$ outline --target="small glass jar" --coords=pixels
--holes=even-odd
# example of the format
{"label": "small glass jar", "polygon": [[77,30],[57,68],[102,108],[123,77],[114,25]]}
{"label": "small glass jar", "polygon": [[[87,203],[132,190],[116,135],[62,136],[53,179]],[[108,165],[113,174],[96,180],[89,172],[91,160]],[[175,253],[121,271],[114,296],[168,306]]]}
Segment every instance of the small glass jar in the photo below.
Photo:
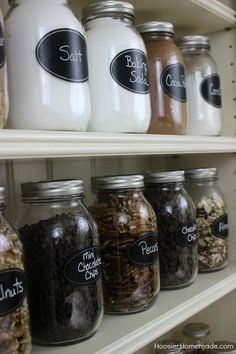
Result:
{"label": "small glass jar", "polygon": [[0,10],[0,129],[5,127],[6,122],[8,117],[9,109],[9,104],[8,85],[7,65],[6,60],[5,45],[4,26],[4,22],[3,15],[1,9]]}
{"label": "small glass jar", "polygon": [[230,341],[215,341],[214,343],[214,347],[211,351],[211,354],[236,354],[236,343],[234,343]]}
{"label": "small glass jar", "polygon": [[148,133],[157,134],[184,134],[186,129],[187,120],[186,101],[186,92],[185,73],[183,56],[175,44],[173,39],[174,33],[173,25],[167,22],[147,22],[136,27],[141,34],[144,40],[147,49],[150,78],[152,115]]}
{"label": "small glass jar", "polygon": [[184,326],[183,331],[183,338],[184,344],[189,345],[191,345],[191,348],[190,348],[185,351],[190,354],[205,354],[209,353],[207,348],[211,343],[211,338],[210,336],[211,332],[210,328],[207,324],[203,323],[201,323],[195,322],[197,323],[190,323]]}
{"label": "small glass jar", "polygon": [[62,345],[78,342],[94,334],[99,328],[103,315],[103,306],[101,272],[101,260],[97,228],[92,217],[83,202],[84,193],[82,180],[66,180],[59,181],[26,183],[21,186],[22,191],[23,211],[19,221],[19,232],[24,248],[26,273],[28,278],[29,306],[33,340],[37,343],[45,345]]}
{"label": "small glass jar", "polygon": [[194,201],[196,209],[198,248],[199,270],[201,272],[213,271],[222,269],[227,265],[229,256],[228,231],[228,220],[226,204],[223,194],[217,182],[218,178],[218,172],[216,168],[206,168],[202,169],[185,170],[186,182],[186,187],[191,196]]}
{"label": "small glass jar", "polygon": [[145,173],[145,196],[153,207],[157,216],[160,251],[160,284],[162,289],[171,289],[184,287],[191,284],[196,278],[198,270],[197,245],[195,211],[194,205],[191,198],[184,188],[183,184],[184,180],[184,171],[173,171],[171,172]]}
{"label": "small glass jar", "polygon": [[92,188],[97,192],[97,201],[91,208],[92,213],[97,223],[100,235],[103,261],[103,279],[105,306],[106,313],[123,314],[141,311],[147,309],[154,303],[159,291],[159,270],[158,249],[157,226],[155,214],[152,208],[143,196],[143,191],[144,185],[143,176],[135,175],[131,176],[118,176],[96,177],[92,178]]}
{"label": "small glass jar", "polygon": [[167,340],[158,341],[160,342],[154,344],[155,352],[158,354],[183,354],[184,352],[183,347],[182,349],[182,344],[177,341],[169,339],[165,339]]}
{"label": "small glass jar", "polygon": [[217,71],[216,63],[210,52],[210,42],[208,37],[196,35],[197,36],[186,36],[178,40],[178,45],[184,57],[185,62],[186,74],[187,95],[188,99],[187,105],[188,109],[188,121],[186,134],[193,135],[219,135],[222,127],[221,108],[221,97],[220,78]]}
{"label": "small glass jar", "polygon": [[0,354],[6,354],[10,353],[19,354],[29,354],[31,351],[31,339],[29,327],[29,321],[28,306],[26,298],[26,292],[27,288],[23,262],[22,246],[16,233],[6,218],[4,213],[5,205],[5,189],[0,186]]}
{"label": "small glass jar", "polygon": [[101,2],[89,4],[82,11],[83,24],[86,30],[88,49],[89,77],[92,107],[92,112],[89,130],[94,132],[133,133],[146,133],[150,122],[151,113],[150,96],[150,88],[147,61],[145,45],[141,37],[133,26],[134,22],[134,9],[132,5],[126,2],[120,1],[99,1]]}

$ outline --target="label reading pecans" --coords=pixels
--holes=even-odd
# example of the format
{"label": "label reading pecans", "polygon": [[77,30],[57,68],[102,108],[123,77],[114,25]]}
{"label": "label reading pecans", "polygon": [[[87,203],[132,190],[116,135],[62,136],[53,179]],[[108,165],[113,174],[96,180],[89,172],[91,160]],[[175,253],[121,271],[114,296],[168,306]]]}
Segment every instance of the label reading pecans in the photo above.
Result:
{"label": "label reading pecans", "polygon": [[88,80],[87,48],[85,39],[81,33],[75,30],[65,28],[63,29],[56,29],[46,34],[39,42],[36,48],[36,56],[39,63],[46,71],[59,78],[67,81],[79,83],[84,82]]}
{"label": "label reading pecans", "polygon": [[6,58],[5,53],[5,41],[3,29],[1,22],[0,25],[0,68],[2,68],[4,66]]}
{"label": "label reading pecans", "polygon": [[196,228],[196,222],[195,220],[191,220],[181,225],[177,231],[176,234],[175,239],[176,237],[176,241],[180,246],[187,247],[191,247],[195,245],[197,241]]}
{"label": "label reading pecans", "polygon": [[121,86],[126,89],[132,92],[140,94],[146,94],[150,92],[150,87],[148,73],[148,67],[146,54],[142,51],[137,49],[128,49],[119,53],[112,61],[110,67],[110,71],[111,75],[116,82]]}
{"label": "label reading pecans", "polygon": [[227,214],[223,214],[214,221],[212,225],[212,233],[217,237],[222,238],[224,239],[228,237],[228,228],[229,230],[228,223],[228,216]]}
{"label": "label reading pecans", "polygon": [[166,67],[161,74],[160,79],[160,81],[162,88],[167,95],[176,100],[182,102],[186,102],[186,84],[184,66],[181,64],[173,64]]}
{"label": "label reading pecans", "polygon": [[221,108],[222,104],[221,103],[221,95],[220,78],[218,74],[214,74],[207,76],[202,82],[200,86],[200,92],[204,100],[211,105],[217,108]]}
{"label": "label reading pecans", "polygon": [[158,259],[159,255],[158,240],[158,235],[155,233],[151,233],[146,235],[145,235],[140,238],[133,243],[128,249],[127,254],[128,259],[133,263],[138,265],[145,266],[151,265],[155,263]]}
{"label": "label reading pecans", "polygon": [[75,284],[80,285],[84,285],[96,282],[100,278],[101,274],[101,270],[102,262],[100,254],[100,247],[94,247],[88,248],[83,250],[78,254],[71,258],[65,266],[64,269],[64,275],[67,280]]}
{"label": "label reading pecans", "polygon": [[22,270],[18,269],[9,269],[0,271],[0,317],[5,316],[13,312],[21,306],[26,296],[26,279],[25,274]]}

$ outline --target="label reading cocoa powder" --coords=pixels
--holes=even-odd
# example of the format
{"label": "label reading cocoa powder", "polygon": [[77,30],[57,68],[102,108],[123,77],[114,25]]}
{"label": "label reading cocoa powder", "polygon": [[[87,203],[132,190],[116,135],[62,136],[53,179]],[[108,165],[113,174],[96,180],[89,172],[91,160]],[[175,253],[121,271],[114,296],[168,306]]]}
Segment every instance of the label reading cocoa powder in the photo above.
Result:
{"label": "label reading cocoa powder", "polygon": [[5,53],[5,41],[3,29],[1,22],[0,25],[0,68],[2,68],[4,66],[6,58]]}
{"label": "label reading cocoa powder", "polygon": [[64,28],[54,30],[46,34],[39,42],[36,48],[36,56],[39,63],[47,72],[61,79],[72,82],[80,83],[88,80],[87,48],[84,36],[78,31],[71,29]]}
{"label": "label reading cocoa powder", "polygon": [[227,214],[223,214],[214,221],[212,225],[212,233],[217,237],[222,238],[224,239],[228,237],[228,228],[229,230],[228,223],[228,216]]}
{"label": "label reading cocoa powder", "polygon": [[214,74],[207,76],[202,82],[200,86],[200,92],[204,100],[211,105],[217,108],[221,108],[222,104],[221,103],[221,95],[220,78],[218,74]]}
{"label": "label reading cocoa powder", "polygon": [[195,245],[197,241],[196,228],[196,222],[195,220],[191,220],[181,225],[178,229],[176,233],[176,241],[180,246],[187,247],[191,247]]}
{"label": "label reading cocoa powder", "polygon": [[186,84],[184,66],[181,64],[173,64],[166,67],[161,74],[160,81],[162,88],[167,95],[176,100],[182,102],[186,102]]}
{"label": "label reading cocoa powder", "polygon": [[135,264],[143,266],[146,266],[154,264],[158,259],[159,255],[158,240],[158,235],[154,233],[152,233],[143,236],[137,240],[128,248],[127,255],[129,261]]}

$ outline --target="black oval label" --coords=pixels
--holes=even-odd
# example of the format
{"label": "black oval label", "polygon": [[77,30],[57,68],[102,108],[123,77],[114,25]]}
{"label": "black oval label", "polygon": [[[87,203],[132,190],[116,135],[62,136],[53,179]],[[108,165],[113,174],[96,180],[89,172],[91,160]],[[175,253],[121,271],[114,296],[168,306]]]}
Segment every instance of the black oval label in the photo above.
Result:
{"label": "black oval label", "polygon": [[127,254],[128,258],[132,263],[143,266],[146,266],[154,264],[158,259],[159,255],[158,241],[158,237],[157,234],[153,233],[154,234],[149,234],[145,235],[134,242],[128,249]]}
{"label": "black oval label", "polygon": [[110,72],[113,78],[119,85],[128,90],[135,93],[142,94],[146,94],[150,92],[150,87],[148,73],[148,67],[146,54],[142,51],[137,49],[129,49],[121,52],[112,60],[110,67]]}
{"label": "black oval label", "polygon": [[166,94],[172,98],[181,102],[186,102],[186,84],[184,66],[181,64],[173,64],[166,67],[161,74],[160,81],[162,88]]}
{"label": "black oval label", "polygon": [[191,220],[181,225],[178,229],[176,233],[176,237],[175,238],[177,243],[181,246],[187,247],[191,247],[195,245],[197,241],[196,229],[197,229],[195,220]]}
{"label": "black oval label", "polygon": [[0,68],[2,68],[4,66],[6,58],[5,53],[5,41],[3,28],[1,22],[0,25]]}
{"label": "black oval label", "polygon": [[26,279],[25,274],[22,270],[18,269],[9,269],[0,271],[0,317],[5,316],[13,312],[21,306],[26,296]]}
{"label": "black oval label", "polygon": [[213,74],[208,76],[202,81],[202,82],[200,86],[200,92],[204,100],[210,104],[211,105],[217,108],[221,108],[222,106],[221,97],[221,93],[220,78],[218,74]]}
{"label": "black oval label", "polygon": [[229,228],[228,223],[228,216],[227,214],[223,214],[215,220],[214,221],[212,225],[212,233],[217,237],[222,238],[224,239],[228,237],[228,232]]}
{"label": "black oval label", "polygon": [[85,39],[81,33],[72,29],[63,28],[54,30],[46,34],[39,42],[36,48],[36,56],[39,63],[46,71],[57,77],[67,81],[79,83],[84,82],[88,80],[87,48]]}
{"label": "black oval label", "polygon": [[83,250],[78,254],[71,258],[65,266],[64,269],[64,274],[67,280],[77,285],[84,285],[95,282],[98,280],[101,274],[101,268],[102,264],[100,248],[98,247],[88,248]]}

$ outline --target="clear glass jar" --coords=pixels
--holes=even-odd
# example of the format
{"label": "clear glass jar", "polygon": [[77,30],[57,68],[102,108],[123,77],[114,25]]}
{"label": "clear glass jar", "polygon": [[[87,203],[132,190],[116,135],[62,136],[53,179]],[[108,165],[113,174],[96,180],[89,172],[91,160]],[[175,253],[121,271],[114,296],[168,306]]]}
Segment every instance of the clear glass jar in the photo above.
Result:
{"label": "clear glass jar", "polygon": [[149,127],[151,112],[150,97],[149,93],[150,89],[147,62],[146,51],[142,38],[133,26],[134,20],[134,9],[132,5],[126,2],[120,1],[102,1],[98,3],[93,3],[85,7],[82,11],[83,23],[85,27],[86,31],[88,46],[89,77],[92,107],[92,114],[89,126],[89,131],[102,132],[145,133]]}
{"label": "clear glass jar", "polygon": [[211,331],[208,325],[204,323],[200,323],[196,322],[197,323],[190,323],[184,326],[183,331],[183,338],[184,344],[189,345],[191,345],[191,348],[187,349],[185,353],[194,354],[207,354],[208,352],[208,347],[211,343],[211,336],[210,338]]}
{"label": "clear glass jar", "polygon": [[1,9],[0,10],[0,129],[5,127],[6,122],[8,117],[9,109],[9,103],[8,84],[7,65],[6,61],[5,44],[4,26],[4,22],[3,15]]}
{"label": "clear glass jar", "polygon": [[31,351],[31,339],[29,325],[29,321],[28,306],[26,298],[26,292],[27,288],[26,283],[26,278],[24,270],[22,250],[22,246],[16,233],[6,218],[4,213],[5,205],[5,191],[3,187],[0,187],[0,354],[29,354]]}
{"label": "clear glass jar", "polygon": [[184,180],[184,171],[173,171],[171,172],[145,173],[145,195],[148,200],[154,209],[157,217],[160,251],[160,284],[162,289],[171,289],[184,287],[191,284],[195,279],[197,275],[198,269],[197,242],[196,233],[196,220],[194,204],[191,198],[184,188],[183,184]]}
{"label": "clear glass jar", "polygon": [[186,101],[186,90],[185,77],[184,62],[182,54],[173,41],[174,31],[173,25],[167,22],[147,22],[136,27],[143,37],[147,50],[150,76],[151,96],[152,115],[148,133],[157,134],[184,134],[186,129],[187,120]]}
{"label": "clear glass jar", "polygon": [[155,352],[158,354],[183,354],[184,352],[184,351],[181,344],[177,341],[169,339],[165,339],[167,340],[158,341],[160,342],[154,344]]}
{"label": "clear glass jar", "polygon": [[90,117],[90,99],[88,81],[88,71],[86,41],[83,27],[69,7],[67,0],[9,0],[11,7],[6,18],[6,44],[9,73],[9,88],[11,105],[9,115],[9,127],[17,129],[67,130],[86,131]]}
{"label": "clear glass jar", "polygon": [[230,341],[215,341],[214,343],[214,347],[211,351],[211,354],[236,354],[236,343],[234,343]]}
{"label": "clear glass jar", "polygon": [[228,220],[226,203],[222,192],[217,182],[218,176],[217,168],[206,168],[202,169],[185,170],[186,182],[186,188],[194,201],[196,209],[197,232],[198,244],[199,271],[204,272],[218,270],[223,268],[227,265],[229,256],[228,231]]}
{"label": "clear glass jar", "polygon": [[103,278],[105,309],[107,313],[123,314],[141,311],[150,307],[155,301],[159,291],[159,270],[158,249],[157,226],[155,214],[152,208],[143,196],[143,189],[144,187],[143,176],[134,175],[132,176],[124,176],[96,177],[92,178],[92,186],[97,194],[97,201],[90,209],[97,222],[100,235],[102,252],[103,266]]}
{"label": "clear glass jar", "polygon": [[178,45],[181,50],[185,60],[186,76],[187,94],[188,100],[187,104],[188,110],[188,121],[186,134],[193,135],[219,135],[222,127],[221,108],[221,97],[220,78],[217,72],[216,62],[211,55],[209,38],[204,36],[187,36],[178,40]]}
{"label": "clear glass jar", "polygon": [[24,248],[26,274],[28,278],[29,306],[33,340],[37,343],[45,345],[55,345],[75,343],[93,335],[100,326],[103,314],[103,305],[101,271],[101,260],[97,228],[92,217],[83,202],[83,182],[79,180],[67,180],[65,181],[39,182],[22,184],[22,199],[24,206],[19,222],[19,232]]}

